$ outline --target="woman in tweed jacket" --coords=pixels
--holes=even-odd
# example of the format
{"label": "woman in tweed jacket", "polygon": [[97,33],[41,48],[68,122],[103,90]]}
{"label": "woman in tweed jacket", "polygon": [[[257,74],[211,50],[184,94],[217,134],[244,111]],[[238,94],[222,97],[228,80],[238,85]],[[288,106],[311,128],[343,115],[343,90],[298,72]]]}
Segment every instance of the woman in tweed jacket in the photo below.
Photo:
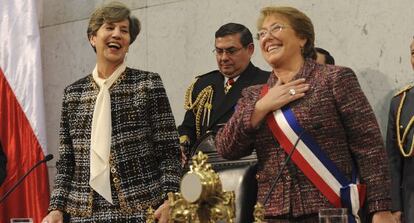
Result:
{"label": "woman in tweed jacket", "polygon": [[88,36],[92,46],[97,54],[97,65],[92,73],[70,85],[65,89],[63,101],[60,134],[60,158],[57,164],[57,174],[49,208],[50,212],[43,221],[50,223],[60,222],[66,216],[70,216],[70,222],[145,222],[145,210],[150,207],[158,208],[155,214],[160,222],[168,222],[168,206],[166,202],[167,193],[177,191],[181,174],[180,157],[176,127],[168,99],[159,75],[155,73],[128,68],[124,63],[125,53],[140,31],[139,19],[130,16],[130,10],[120,3],[110,3],[98,9],[92,14],[88,29]]}
{"label": "woman in tweed jacket", "polygon": [[251,153],[253,148],[257,150],[258,162],[257,180],[258,184],[258,202],[262,202],[270,189],[272,180],[278,172],[282,170],[282,176],[277,183],[269,201],[265,206],[265,215],[270,223],[276,218],[276,222],[318,222],[318,209],[334,207],[296,165],[289,161],[284,169],[280,168],[286,160],[287,155],[264,121],[266,115],[288,104],[299,123],[306,133],[313,137],[325,153],[350,180],[353,158],[356,162],[363,182],[367,184],[367,201],[369,212],[373,214],[373,222],[394,222],[390,211],[390,181],[385,151],[375,116],[366,98],[361,90],[354,72],[348,68],[330,65],[319,65],[315,61],[313,24],[308,17],[296,9],[288,7],[268,7],[263,9],[258,24],[258,37],[264,58],[274,69],[268,81],[269,91],[261,98],[262,85],[253,86],[244,90],[243,97],[239,100],[236,111],[232,117],[216,136],[216,145],[219,153],[225,158],[236,159]]}

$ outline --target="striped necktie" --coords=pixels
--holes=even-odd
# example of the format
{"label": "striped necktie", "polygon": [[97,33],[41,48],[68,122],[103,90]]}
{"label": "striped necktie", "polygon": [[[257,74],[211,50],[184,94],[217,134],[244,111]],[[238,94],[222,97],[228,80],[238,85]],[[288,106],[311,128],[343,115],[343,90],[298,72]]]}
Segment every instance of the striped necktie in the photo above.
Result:
{"label": "striped necktie", "polygon": [[231,88],[234,83],[235,82],[233,78],[229,78],[225,85],[224,90],[225,94],[229,93],[228,92]]}

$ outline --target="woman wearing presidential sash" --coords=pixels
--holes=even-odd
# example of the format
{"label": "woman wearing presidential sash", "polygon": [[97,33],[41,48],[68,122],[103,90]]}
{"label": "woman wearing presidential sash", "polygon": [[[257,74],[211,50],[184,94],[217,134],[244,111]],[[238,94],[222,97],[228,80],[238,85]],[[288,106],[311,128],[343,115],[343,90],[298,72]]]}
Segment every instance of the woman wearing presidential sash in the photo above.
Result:
{"label": "woman wearing presidential sash", "polygon": [[[413,138],[414,134],[414,89],[412,84],[405,87],[401,90],[392,98],[390,108],[386,143],[391,169],[391,183],[392,209],[398,222],[414,223],[414,156],[414,142]],[[412,66],[414,70],[414,38],[410,46],[411,60]]]}
{"label": "woman wearing presidential sash", "polygon": [[88,24],[87,35],[90,43],[96,54],[96,65],[86,76],[70,85],[65,90],[63,100],[60,133],[59,159],[56,166],[57,170],[54,189],[50,200],[49,213],[41,223],[82,222],[145,222],[146,210],[150,207],[155,209],[155,216],[161,223],[167,223],[169,207],[167,203],[167,192],[177,192],[181,174],[180,154],[178,142],[178,135],[168,99],[160,77],[157,73],[134,69],[126,66],[125,58],[130,46],[139,34],[140,28],[139,20],[131,15],[131,11],[123,4],[114,2],[103,5],[94,11]]}
{"label": "woman wearing presidential sash", "polygon": [[[257,35],[264,58],[273,69],[267,84],[253,86],[245,89],[232,117],[216,136],[216,144],[218,151],[224,158],[235,159],[248,155],[252,152],[252,148],[256,149],[258,160],[257,180],[258,184],[258,202],[264,204],[266,222],[318,222],[318,213],[321,208],[348,208],[349,222],[363,222],[357,213],[364,203],[373,223],[389,223],[395,221],[390,211],[391,199],[389,194],[390,182],[387,157],[375,115],[359,85],[356,75],[350,68],[317,64],[314,46],[315,36],[312,22],[305,14],[294,8],[288,7],[267,7],[262,9],[257,25],[259,31]],[[271,191],[272,184],[276,185]]]}

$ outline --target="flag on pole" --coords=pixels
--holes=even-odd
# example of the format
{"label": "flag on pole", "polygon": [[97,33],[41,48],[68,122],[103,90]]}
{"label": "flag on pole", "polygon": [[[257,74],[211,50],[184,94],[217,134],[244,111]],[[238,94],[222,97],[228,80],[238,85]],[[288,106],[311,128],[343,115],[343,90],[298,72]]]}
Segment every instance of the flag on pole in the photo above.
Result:
{"label": "flag on pole", "polygon": [[[0,132],[0,142],[7,158],[7,177],[4,183],[0,188],[0,198],[7,191],[37,162],[43,159],[47,153],[42,79],[41,66],[40,40],[36,0],[26,0],[22,1],[10,0],[0,0]],[[49,201],[49,188],[47,167],[44,162],[30,174],[0,206],[0,222],[10,222],[10,218],[33,218],[34,222],[39,222],[46,215]]]}

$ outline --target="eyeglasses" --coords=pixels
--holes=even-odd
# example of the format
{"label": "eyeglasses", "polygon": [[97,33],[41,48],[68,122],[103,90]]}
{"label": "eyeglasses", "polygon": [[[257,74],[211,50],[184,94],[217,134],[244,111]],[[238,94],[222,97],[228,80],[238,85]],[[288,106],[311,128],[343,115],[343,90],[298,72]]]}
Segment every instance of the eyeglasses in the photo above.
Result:
{"label": "eyeglasses", "polygon": [[226,49],[218,48],[216,47],[212,52],[218,56],[222,56],[225,53],[230,56],[234,55],[244,47],[239,48],[231,47]]}
{"label": "eyeglasses", "polygon": [[273,36],[274,36],[283,29],[288,27],[289,26],[278,24],[274,24],[268,29],[270,30],[263,29],[258,32],[256,38],[259,40],[261,40],[265,38],[268,33],[269,33]]}

